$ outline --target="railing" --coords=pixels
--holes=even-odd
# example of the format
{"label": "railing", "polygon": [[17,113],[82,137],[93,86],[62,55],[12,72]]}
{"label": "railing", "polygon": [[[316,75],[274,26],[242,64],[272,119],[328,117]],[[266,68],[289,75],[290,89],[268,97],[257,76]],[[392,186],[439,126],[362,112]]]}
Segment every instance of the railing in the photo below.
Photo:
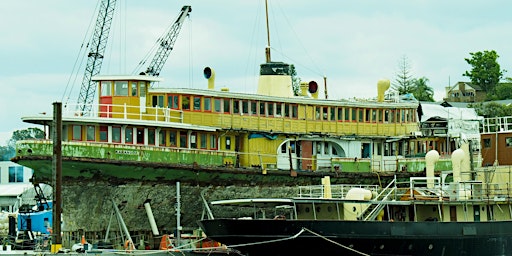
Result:
{"label": "railing", "polygon": [[[377,185],[362,185],[342,184],[337,185],[330,185],[331,190],[331,194],[332,198],[339,199],[344,199],[348,191],[353,188],[362,188],[374,192],[378,192],[379,188]],[[325,186],[323,185],[313,185],[309,186],[299,186],[299,191],[298,198],[324,198]]]}
{"label": "railing", "polygon": [[491,133],[500,132],[511,131],[512,129],[512,116],[508,116],[506,117],[502,117],[486,118],[483,120],[482,127],[482,133]]}
{"label": "railing", "polygon": [[176,122],[183,123],[183,111],[168,108],[158,107],[145,107],[129,105],[125,104],[121,105],[109,104],[90,104],[92,111],[86,114],[85,114],[77,110],[76,104],[69,104],[63,109],[62,116],[65,117],[90,117],[113,118],[160,121],[171,122]]}

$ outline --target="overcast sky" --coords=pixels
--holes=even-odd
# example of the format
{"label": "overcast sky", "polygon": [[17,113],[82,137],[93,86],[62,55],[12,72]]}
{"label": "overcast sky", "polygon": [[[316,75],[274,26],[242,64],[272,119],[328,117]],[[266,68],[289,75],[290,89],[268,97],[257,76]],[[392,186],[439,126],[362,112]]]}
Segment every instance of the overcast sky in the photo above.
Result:
{"label": "overcast sky", "polygon": [[[382,78],[394,79],[399,69],[398,63],[405,55],[410,62],[412,77],[428,77],[430,86],[436,91],[434,97],[439,100],[444,97],[445,87],[467,79],[461,75],[471,67],[464,60],[471,52],[494,50],[500,55],[498,61],[502,69],[509,70],[504,76],[512,77],[512,0],[452,0],[319,0],[315,1],[295,0],[269,0],[269,15],[271,31],[272,60],[294,64],[299,77],[304,81],[321,81],[324,74],[327,78],[329,98],[375,98],[377,81]],[[231,91],[256,92],[259,63],[264,63],[264,48],[266,44],[264,9],[264,0],[169,1],[153,0],[118,0],[116,11],[101,74],[127,74],[138,73],[137,66],[169,25],[173,23],[183,5],[192,5],[192,11],[185,23],[161,75],[164,80],[159,86],[181,88],[206,88],[207,84],[202,75],[203,68],[209,66],[216,70],[216,88],[229,87]],[[2,1],[0,20],[0,89],[0,145],[4,145],[14,131],[34,126],[22,122],[20,117],[43,112],[52,113],[52,103],[58,101],[70,105],[76,103],[86,62],[81,44],[90,40],[85,35],[94,27],[98,0],[26,0],[22,1]]]}

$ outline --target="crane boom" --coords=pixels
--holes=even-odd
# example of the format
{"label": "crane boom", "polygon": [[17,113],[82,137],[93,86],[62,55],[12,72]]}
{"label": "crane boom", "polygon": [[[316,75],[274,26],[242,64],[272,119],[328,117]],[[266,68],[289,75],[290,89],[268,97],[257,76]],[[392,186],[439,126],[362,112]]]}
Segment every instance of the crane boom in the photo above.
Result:
{"label": "crane boom", "polygon": [[184,21],[191,11],[191,6],[183,6],[180,13],[178,17],[174,23],[165,34],[166,35],[158,40],[159,45],[158,49],[153,58],[150,64],[144,73],[147,75],[158,76],[170,53],[173,48],[175,42]]}
{"label": "crane boom", "polygon": [[94,99],[96,87],[95,83],[91,80],[93,76],[98,75],[100,71],[108,38],[116,4],[116,0],[101,0],[101,4],[99,10],[94,33],[90,43],[90,48],[91,50],[88,54],[87,66],[85,70],[78,100],[78,107],[81,115],[88,115],[92,108],[92,104]]}

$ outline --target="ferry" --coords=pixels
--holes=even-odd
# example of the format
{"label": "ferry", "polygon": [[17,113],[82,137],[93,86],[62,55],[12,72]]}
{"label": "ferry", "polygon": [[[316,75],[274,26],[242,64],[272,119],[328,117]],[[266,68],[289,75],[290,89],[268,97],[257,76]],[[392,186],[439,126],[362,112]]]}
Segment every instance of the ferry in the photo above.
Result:
{"label": "ferry", "polygon": [[385,187],[367,185],[341,184],[331,185],[328,177],[322,180],[323,185],[299,187],[297,198],[255,198],[233,199],[214,201],[207,205],[214,212],[220,207],[232,206],[236,210],[230,217],[214,218],[212,214],[209,219],[200,221],[201,227],[209,237],[224,244],[229,248],[238,250],[245,255],[497,255],[512,255],[512,211],[510,183],[510,166],[494,166],[471,168],[469,148],[467,143],[452,153],[453,169],[434,176],[436,162],[439,158],[439,153],[434,150],[428,152],[426,156],[427,168],[426,177],[412,177],[407,181],[395,179]]}

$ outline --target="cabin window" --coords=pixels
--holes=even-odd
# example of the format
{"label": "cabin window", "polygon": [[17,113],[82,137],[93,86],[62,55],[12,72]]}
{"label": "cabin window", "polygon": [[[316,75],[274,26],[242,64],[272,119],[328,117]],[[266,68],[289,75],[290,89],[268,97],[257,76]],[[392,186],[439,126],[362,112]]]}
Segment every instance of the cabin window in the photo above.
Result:
{"label": "cabin window", "polygon": [[164,106],[164,96],[162,95],[155,95],[153,96],[152,97],[152,106],[155,107],[159,107],[163,108]]}
{"label": "cabin window", "polygon": [[274,114],[274,103],[270,102],[269,102],[265,104],[269,105],[268,106],[267,108],[268,114],[268,116],[273,116]]}
{"label": "cabin window", "polygon": [[287,153],[287,143],[283,143],[281,146],[281,153]]}
{"label": "cabin window", "polygon": [[370,109],[366,109],[364,110],[365,114],[365,122],[370,122],[370,117],[371,119],[370,111],[371,111]]}
{"label": "cabin window", "polygon": [[282,116],[282,104],[280,103],[276,103],[275,116],[280,117]]}
{"label": "cabin window", "polygon": [[227,136],[225,140],[225,148],[226,150],[230,150],[231,148],[231,140],[229,136]]}
{"label": "cabin window", "polygon": [[240,112],[240,104],[239,100],[233,100],[233,114],[239,114]]}
{"label": "cabin window", "polygon": [[359,122],[363,122],[364,118],[364,110],[360,108],[359,108],[357,112],[358,116],[358,120]]}
{"label": "cabin window", "polygon": [[264,102],[260,102],[260,106],[259,113],[260,116],[266,116],[266,103]]}
{"label": "cabin window", "polygon": [[117,126],[113,126],[112,129],[112,142],[121,143],[121,127]]}
{"label": "cabin window", "polygon": [[398,110],[395,110],[396,117],[395,121],[398,123],[400,123],[400,112],[402,111]]}
{"label": "cabin window", "polygon": [[215,98],[214,101],[214,111],[218,113],[222,112],[221,111],[221,99],[217,98]]}
{"label": "cabin window", "polygon": [[290,104],[286,104],[288,103],[284,104],[284,117],[290,118]]}
{"label": "cabin window", "polygon": [[175,109],[179,109],[179,96],[177,95],[169,95],[168,98],[168,108]]}
{"label": "cabin window", "polygon": [[137,82],[131,82],[131,96],[138,96],[137,86]]}
{"label": "cabin window", "polygon": [[111,96],[112,94],[111,82],[109,81],[101,81],[101,85],[100,96]]}
{"label": "cabin window", "polygon": [[72,128],[72,139],[77,141],[81,141],[82,139],[82,126],[78,125],[73,125]]}
{"label": "cabin window", "polygon": [[117,96],[128,96],[128,82],[126,81],[115,81],[114,90],[114,95]]}
{"label": "cabin window", "polygon": [[206,97],[202,100],[204,100],[204,111],[209,112],[211,111],[211,99],[210,97]]}
{"label": "cabin window", "polygon": [[159,133],[159,145],[162,146],[166,146],[166,131],[164,130],[160,130]]}
{"label": "cabin window", "polygon": [[190,110],[190,96],[182,96],[182,110]]}
{"label": "cabin window", "polygon": [[143,82],[139,82],[139,91],[140,89],[139,93],[140,97],[141,97],[145,98],[146,96],[146,82],[142,81]]}
{"label": "cabin window", "polygon": [[330,119],[331,121],[335,121],[336,120],[335,117],[335,109],[334,107],[330,107],[329,110],[330,115]]}
{"label": "cabin window", "polygon": [[384,113],[384,119],[385,123],[388,123],[389,121],[390,114],[390,110],[385,110]]}
{"label": "cabin window", "polygon": [[193,105],[194,111],[201,111],[201,97],[199,96],[193,96]]}
{"label": "cabin window", "polygon": [[491,146],[491,139],[487,138],[485,139],[483,139],[483,143],[485,148],[490,148]]}
{"label": "cabin window", "polygon": [[297,119],[298,117],[298,105],[294,105],[296,104],[292,105],[291,104],[292,111],[291,109],[292,118]]}
{"label": "cabin window", "polygon": [[217,136],[213,134],[211,134],[210,137],[210,149],[216,149],[218,148],[217,143]]}
{"label": "cabin window", "polygon": [[86,135],[86,140],[89,141],[95,141],[95,126],[89,125],[87,126]]}
{"label": "cabin window", "polygon": [[378,122],[382,122],[383,120],[383,110],[379,109],[377,111],[377,118]]}
{"label": "cabin window", "polygon": [[148,129],[148,145],[155,145],[155,137],[156,133],[155,129]]}
{"label": "cabin window", "polygon": [[137,144],[144,144],[144,128],[137,128],[136,130],[136,134]]}
{"label": "cabin window", "polygon": [[9,183],[23,182],[23,175],[24,173],[23,168],[24,170],[23,166],[9,166],[8,169],[8,175]]}
{"label": "cabin window", "polygon": [[99,138],[101,142],[107,142],[108,140],[108,126],[100,126],[99,129]]}
{"label": "cabin window", "polygon": [[190,136],[190,147],[196,149],[197,147],[197,134],[196,132],[192,132]]}
{"label": "cabin window", "polygon": [[249,102],[247,100],[243,100],[242,103],[242,113],[245,114],[249,114]]}
{"label": "cabin window", "polygon": [[133,142],[133,128],[131,127],[127,127],[125,130],[125,143],[130,144],[134,143]]}
{"label": "cabin window", "polygon": [[250,104],[250,114],[253,115],[257,115],[257,110],[258,110],[257,106],[257,102],[253,101],[251,101]]}
{"label": "cabin window", "polygon": [[328,120],[328,107],[323,107],[322,110],[322,120]]}
{"label": "cabin window", "polygon": [[508,147],[512,147],[512,137],[506,137],[505,140],[507,148]]}
{"label": "cabin window", "polygon": [[355,108],[351,108],[351,121],[355,122],[357,119],[357,109]]}
{"label": "cabin window", "polygon": [[179,143],[180,143],[179,147],[184,148],[188,148],[187,140],[187,136],[186,132],[182,131],[180,132],[179,133]]}
{"label": "cabin window", "polygon": [[320,109],[320,107],[315,107],[315,120],[321,120]]}
{"label": "cabin window", "polygon": [[336,112],[337,118],[338,121],[342,121],[343,119],[343,108],[336,108]]}
{"label": "cabin window", "polygon": [[224,113],[228,113],[229,114],[231,110],[230,105],[230,100],[228,99],[223,99],[223,109]]}
{"label": "cabin window", "polygon": [[329,143],[328,142],[324,142],[324,153],[325,155],[329,155]]}
{"label": "cabin window", "polygon": [[200,148],[202,149],[206,149],[207,147],[207,134],[201,133],[200,136]]}
{"label": "cabin window", "polygon": [[350,121],[350,108],[344,108],[344,119],[342,120],[349,121]]}
{"label": "cabin window", "polygon": [[169,134],[169,145],[172,147],[176,147],[177,145],[177,135],[176,131],[170,131]]}

